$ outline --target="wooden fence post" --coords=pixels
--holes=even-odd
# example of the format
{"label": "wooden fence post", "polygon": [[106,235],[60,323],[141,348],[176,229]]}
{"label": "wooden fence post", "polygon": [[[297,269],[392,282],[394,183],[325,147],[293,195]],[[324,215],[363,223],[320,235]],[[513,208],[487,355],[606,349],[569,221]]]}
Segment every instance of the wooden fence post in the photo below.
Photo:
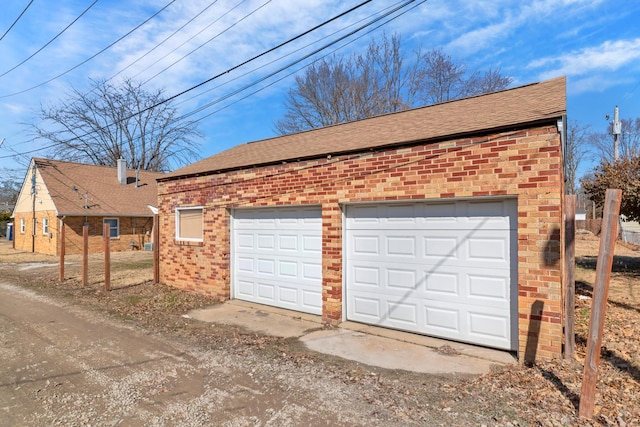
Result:
{"label": "wooden fence post", "polygon": [[111,269],[110,260],[110,223],[104,223],[103,228],[103,239],[104,261],[104,291],[110,291],[110,267]]}
{"label": "wooden fence post", "polygon": [[59,281],[64,281],[65,268],[64,264],[65,260],[65,252],[66,248],[65,244],[66,238],[66,228],[62,219],[59,223],[60,233],[60,242],[59,265]]}
{"label": "wooden fence post", "polygon": [[596,269],[596,277],[594,285],[586,354],[584,365],[584,372],[579,409],[579,417],[592,418],[595,402],[595,396],[598,368],[600,357],[608,291],[614,254],[615,242],[617,235],[618,218],[622,195],[621,190],[607,189],[603,214],[601,237]]}
{"label": "wooden fence post", "polygon": [[152,231],[153,239],[153,275],[153,283],[157,285],[160,281],[160,268],[159,263],[160,259],[159,254],[159,215],[155,214],[153,217],[153,227]]}
{"label": "wooden fence post", "polygon": [[82,265],[82,287],[86,286],[88,282],[88,242],[89,226],[86,222],[83,226],[83,242]]}
{"label": "wooden fence post", "polygon": [[565,268],[564,311],[565,311],[564,322],[565,345],[564,358],[568,360],[573,360],[575,348],[575,334],[574,330],[575,316],[575,223],[576,201],[576,195],[565,195]]}

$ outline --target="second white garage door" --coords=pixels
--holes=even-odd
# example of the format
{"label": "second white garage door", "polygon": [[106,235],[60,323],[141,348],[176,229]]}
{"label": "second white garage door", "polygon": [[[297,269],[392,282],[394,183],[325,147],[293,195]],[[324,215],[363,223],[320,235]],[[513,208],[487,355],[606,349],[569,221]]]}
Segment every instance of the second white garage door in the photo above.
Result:
{"label": "second white garage door", "polygon": [[346,270],[347,318],[351,320],[504,349],[515,350],[517,345],[516,264],[517,208],[515,199],[506,200],[460,201],[433,204],[425,203],[354,205],[346,209]]}
{"label": "second white garage door", "polygon": [[314,314],[321,314],[322,304],[322,253],[321,242],[322,224],[320,208],[299,208],[250,209],[237,210],[233,211],[232,230],[232,294],[234,298]]}

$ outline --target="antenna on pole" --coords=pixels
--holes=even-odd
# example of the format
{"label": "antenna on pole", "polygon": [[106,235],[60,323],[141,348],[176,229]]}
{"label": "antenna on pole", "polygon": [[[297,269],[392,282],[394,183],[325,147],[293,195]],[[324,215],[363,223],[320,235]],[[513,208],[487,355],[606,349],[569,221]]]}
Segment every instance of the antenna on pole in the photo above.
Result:
{"label": "antenna on pole", "polygon": [[617,161],[619,156],[619,142],[621,131],[621,123],[619,119],[619,109],[617,105],[614,109],[614,119],[612,123],[612,132],[614,140],[614,161]]}

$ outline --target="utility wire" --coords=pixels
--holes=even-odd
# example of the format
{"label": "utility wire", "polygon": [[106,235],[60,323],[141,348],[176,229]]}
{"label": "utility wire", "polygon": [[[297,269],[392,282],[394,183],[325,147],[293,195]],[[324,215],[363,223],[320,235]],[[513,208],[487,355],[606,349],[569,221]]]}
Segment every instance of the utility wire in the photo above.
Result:
{"label": "utility wire", "polygon": [[[402,2],[398,2],[378,12],[372,14],[353,23],[342,29],[336,31],[306,45],[292,51],[278,58],[259,66],[223,83],[208,89],[181,101],[175,104],[178,106],[239,79],[248,75],[256,71],[264,68],[305,49],[323,40],[329,39],[331,37],[372,17],[381,13],[385,10],[391,9]],[[394,19],[402,15],[407,12],[403,12],[403,13],[391,19],[360,36],[322,56],[308,64],[305,67],[323,58],[352,43],[382,26]],[[304,67],[296,69],[293,73],[287,74],[287,77],[300,71]],[[409,10],[413,9],[426,1],[425,0],[420,3]],[[288,66],[292,66],[299,61],[295,61]],[[215,100],[213,103],[217,103]],[[191,115],[189,112],[187,115]]]}
{"label": "utility wire", "polygon": [[[157,107],[208,83],[245,65],[261,57],[306,35],[354,11],[373,0],[367,0],[335,16],[298,35],[247,60],[223,72],[216,75],[181,92],[123,118],[119,121],[114,122],[104,125],[96,131],[104,130],[119,123],[130,119],[140,114]],[[68,143],[82,138],[94,132],[95,130],[81,135],[77,135],[65,141],[46,146],[44,149],[47,149],[63,143]],[[26,151],[25,154],[28,154],[39,150]],[[1,159],[13,156],[0,156]],[[410,0],[411,3],[416,0]]]}
{"label": "utility wire", "polygon": [[219,1],[215,0],[212,2],[193,17],[181,26],[170,35],[157,44],[150,50],[145,53],[134,61],[107,79],[105,80],[108,82],[128,69],[150,54],[170,39],[175,36],[178,32],[182,30]]}
{"label": "utility wire", "polygon": [[134,75],[133,78],[137,77],[142,73],[146,71],[159,62],[179,49],[208,29],[220,20],[226,16],[248,0],[242,0],[222,15],[203,28],[198,32],[175,48],[161,57],[145,68]]}
{"label": "utility wire", "polygon": [[143,82],[144,85],[159,75],[175,65],[190,55],[206,45],[218,37],[231,29],[264,7],[273,0],[268,0],[260,6],[255,9],[231,25],[208,40],[204,43],[192,50],[188,53],[168,66]]}
{"label": "utility wire", "polygon": [[[409,0],[404,3],[342,36],[285,65],[261,78],[250,83],[224,96],[197,108],[191,112],[180,117],[176,121],[187,118],[204,110],[252,87],[294,66],[353,35],[396,12],[407,6],[416,0]],[[355,39],[348,42],[323,56],[324,57],[351,43],[367,34],[377,29],[427,1],[423,0],[420,3],[396,16],[379,25]],[[311,64],[307,64],[270,84],[274,84],[291,75]],[[221,110],[217,110],[214,112],[206,115],[196,120],[199,121]],[[250,95],[257,93],[257,90]],[[312,62],[317,62],[320,58],[318,59]]]}
{"label": "utility wire", "polygon": [[65,32],[77,21],[93,7],[99,0],[94,0],[92,4],[88,7],[77,17],[68,25],[60,32],[43,46],[21,62],[10,69],[1,74],[0,73],[0,78],[22,65],[32,58],[37,54],[43,50]]}
{"label": "utility wire", "polygon": [[[127,120],[139,114],[161,105],[234,70],[254,60],[307,34],[316,29],[321,27],[370,2],[371,0],[362,3],[349,10],[338,15],[289,40],[221,73],[151,106],[135,113],[121,120]],[[278,71],[256,81],[216,101],[212,102],[209,106],[213,105],[227,99],[231,96],[240,92],[263,81],[281,71],[300,62],[323,49],[335,44],[349,36],[354,34],[363,29],[416,1],[417,0],[408,0],[408,1],[379,17],[373,20],[344,36],[323,46],[312,53],[278,70]],[[0,156],[0,158],[6,158],[29,154],[54,147],[62,143],[67,143],[81,138],[96,131],[92,131],[85,134],[76,136],[65,141],[54,143],[46,146],[12,155],[4,156]],[[422,0],[418,4],[381,24],[359,37],[359,38],[377,29],[429,0]],[[193,122],[197,122],[225,108],[258,92],[265,88],[261,88],[232,103],[209,114],[199,118]],[[197,110],[186,114],[176,119],[175,123],[203,110],[199,107]],[[105,129],[118,123],[119,121],[102,126],[99,130]],[[269,87],[277,82],[300,70],[298,70],[285,76],[265,87]],[[352,41],[340,47],[341,48],[353,42]]]}
{"label": "utility wire", "polygon": [[0,42],[3,39],[16,24],[21,18],[27,10],[30,7],[34,0],[30,0],[30,1],[20,14],[14,21],[11,25],[0,38]]}
{"label": "utility wire", "polygon": [[95,54],[75,66],[60,74],[32,87],[10,94],[0,96],[0,99],[22,94],[45,85],[67,74],[83,65],[96,57],[112,47],[116,44],[124,39],[158,15],[177,0],[172,0],[144,21],[128,32]]}
{"label": "utility wire", "polygon": [[[342,17],[373,1],[374,0],[367,0],[335,16],[290,39],[275,46],[249,59],[218,74],[172,96],[158,103],[140,111],[132,115],[131,117],[170,101],[191,91],[223,76],[249,63],[301,38],[306,35]],[[416,0],[410,0],[411,3]]]}

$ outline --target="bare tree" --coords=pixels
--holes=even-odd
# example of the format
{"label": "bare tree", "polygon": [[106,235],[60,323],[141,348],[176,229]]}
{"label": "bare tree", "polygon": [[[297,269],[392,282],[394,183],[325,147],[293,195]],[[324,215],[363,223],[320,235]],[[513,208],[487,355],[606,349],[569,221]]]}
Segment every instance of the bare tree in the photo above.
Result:
{"label": "bare tree", "polygon": [[[621,119],[621,133],[619,139],[619,159],[631,158],[640,156],[640,117],[633,119]],[[614,149],[614,142],[612,132],[612,125],[610,124],[607,132],[591,133],[588,138],[595,156],[595,160],[601,163],[609,163],[613,162],[615,156]]]}
{"label": "bare tree", "polygon": [[567,131],[565,153],[565,170],[566,190],[567,194],[577,194],[576,179],[577,171],[585,157],[586,153],[586,145],[588,137],[588,132],[589,126],[580,124],[578,121],[572,121],[568,123]]}
{"label": "bare tree", "polygon": [[378,41],[371,41],[365,53],[352,55],[347,57],[336,55],[318,61],[307,67],[303,75],[296,77],[294,85],[289,91],[285,99],[285,115],[274,124],[275,130],[281,134],[287,134],[365,118],[492,91],[504,89],[511,83],[511,78],[502,76],[499,69],[491,69],[484,73],[476,72],[468,73],[464,65],[456,63],[440,50],[416,51],[409,62],[402,56],[400,35],[395,34],[389,38],[385,35]]}
{"label": "bare tree", "polygon": [[421,65],[418,75],[421,90],[423,97],[424,104],[432,104],[444,102],[468,96],[471,91],[465,78],[466,68],[463,64],[458,64],[454,62],[450,56],[438,49],[427,51],[420,57]]}
{"label": "bare tree", "polygon": [[41,122],[32,126],[37,137],[53,143],[49,156],[56,158],[93,164],[115,166],[118,158],[125,158],[129,167],[153,171],[163,171],[186,164],[199,157],[195,140],[200,134],[194,122],[179,122],[176,109],[166,102],[162,90],[147,92],[141,84],[126,79],[119,87],[102,80],[91,80],[92,92],[84,93],[72,87],[65,100],[58,105],[42,106],[39,116]]}

